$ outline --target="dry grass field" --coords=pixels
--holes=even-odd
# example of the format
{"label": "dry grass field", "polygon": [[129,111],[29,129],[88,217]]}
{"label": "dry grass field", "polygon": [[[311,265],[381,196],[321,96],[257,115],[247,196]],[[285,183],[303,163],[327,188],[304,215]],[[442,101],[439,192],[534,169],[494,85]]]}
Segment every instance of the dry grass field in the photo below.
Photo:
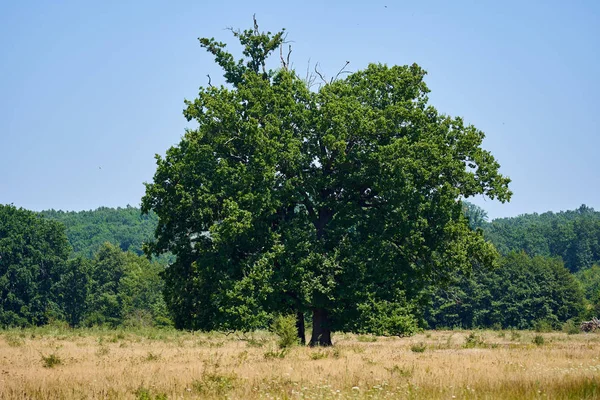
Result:
{"label": "dry grass field", "polygon": [[277,348],[275,337],[264,331],[246,335],[148,330],[131,331],[75,330],[48,327],[35,329],[0,331],[0,399],[211,399],[216,398],[245,399],[464,399],[585,399],[600,398],[600,334],[539,333],[524,331],[430,331],[408,338],[389,338],[340,334],[334,335],[334,348],[312,348],[296,347],[284,352]]}

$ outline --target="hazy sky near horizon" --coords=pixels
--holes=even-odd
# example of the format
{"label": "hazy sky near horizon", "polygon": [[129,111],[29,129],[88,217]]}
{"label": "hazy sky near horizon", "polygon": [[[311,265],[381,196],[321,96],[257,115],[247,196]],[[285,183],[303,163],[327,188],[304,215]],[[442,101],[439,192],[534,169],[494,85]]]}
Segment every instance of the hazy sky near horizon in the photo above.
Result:
{"label": "hazy sky near horizon", "polygon": [[485,209],[491,218],[578,208],[583,203],[600,210],[600,170],[598,163],[600,141],[600,1],[372,1],[237,2],[167,1],[62,1],[0,2],[0,202],[30,209],[90,210],[102,206],[138,206],[144,191],[143,182],[151,182],[155,169],[154,153],[163,155],[169,147],[178,143],[189,124],[182,115],[184,98],[193,99],[210,74],[214,83],[220,73],[210,56],[198,45],[197,37],[212,37],[233,44],[228,27],[248,29],[255,13],[262,30],[276,31],[285,26],[293,46],[292,61],[300,72],[317,62],[328,77],[350,60],[349,69],[355,71],[373,62],[404,65],[416,62],[427,70],[431,104],[444,113],[461,117],[486,133],[484,145],[500,161],[502,173],[512,178],[513,200],[506,204],[477,198],[472,201]]}

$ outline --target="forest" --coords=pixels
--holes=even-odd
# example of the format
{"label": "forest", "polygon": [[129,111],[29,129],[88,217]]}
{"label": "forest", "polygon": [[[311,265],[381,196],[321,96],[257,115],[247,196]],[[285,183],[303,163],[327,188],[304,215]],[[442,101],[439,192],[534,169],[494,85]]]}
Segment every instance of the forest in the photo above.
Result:
{"label": "forest", "polygon": [[[71,326],[171,326],[175,323],[163,296],[164,284],[162,273],[172,258],[150,259],[143,254],[142,248],[156,227],[157,219],[155,214],[142,215],[139,208],[131,207],[77,212],[45,211],[38,213],[6,205],[0,207],[0,323],[2,327],[36,326],[63,320]],[[481,231],[500,253],[492,269],[474,264],[471,271],[455,273],[447,284],[442,286],[432,284],[422,290],[411,307],[401,316],[405,322],[392,331],[389,325],[366,324],[359,332],[383,335],[403,335],[429,328],[476,328],[557,329],[600,314],[600,213],[584,205],[575,210],[555,213],[531,214],[488,221],[484,210],[465,201],[463,209],[472,229]]]}

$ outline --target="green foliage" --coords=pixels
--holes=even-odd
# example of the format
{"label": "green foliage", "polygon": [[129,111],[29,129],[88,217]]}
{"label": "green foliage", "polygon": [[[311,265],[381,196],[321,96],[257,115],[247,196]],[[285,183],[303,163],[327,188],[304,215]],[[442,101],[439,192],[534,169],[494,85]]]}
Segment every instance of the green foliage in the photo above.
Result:
{"label": "green foliage", "polygon": [[67,323],[73,327],[79,326],[88,312],[88,303],[91,287],[91,264],[89,260],[78,257],[68,261],[64,270],[59,280],[56,285],[55,290],[57,301],[63,312],[64,317]]}
{"label": "green foliage", "polygon": [[552,332],[554,329],[554,325],[552,320],[544,319],[539,319],[541,320],[534,321],[533,324],[533,328],[536,332],[541,333],[545,333]]}
{"label": "green foliage", "polygon": [[279,315],[275,317],[270,329],[277,335],[278,339],[278,346],[282,349],[292,347],[298,344],[298,338],[296,324],[296,315]]}
{"label": "green foliage", "polygon": [[574,272],[589,268],[595,263],[600,262],[600,213],[582,204],[580,209],[556,213],[548,212],[541,214],[534,213],[512,218],[497,219],[490,223],[483,226],[485,237],[493,242],[499,251],[503,254],[507,254],[512,251],[524,251],[531,256],[561,257],[569,271]]}
{"label": "green foliage", "polygon": [[418,343],[417,344],[413,344],[410,348],[412,352],[419,353],[424,353],[427,347],[425,343]]}
{"label": "green foliage", "polygon": [[575,275],[584,292],[587,302],[585,317],[587,319],[600,316],[600,266],[595,263],[592,267],[584,270],[578,271]]}
{"label": "green foliage", "polygon": [[559,329],[562,323],[581,314],[584,307],[584,298],[579,284],[563,265],[560,259],[556,259],[538,256],[531,258],[522,252],[509,254],[500,259],[498,268],[492,270],[476,269],[472,275],[456,275],[456,281],[452,286],[434,292],[432,304],[426,309],[426,320],[431,327],[448,326],[459,326],[467,328],[499,326],[503,328],[529,329],[544,325],[550,329]]}
{"label": "green foliage", "polygon": [[238,63],[222,42],[205,38],[199,41],[223,69],[227,86],[201,88],[195,101],[186,101],[185,117],[199,126],[186,132],[179,144],[156,158],[157,169],[152,183],[147,184],[141,208],[146,213],[155,212],[159,219],[154,241],[145,248],[150,255],[173,254],[176,259],[165,271],[165,296],[177,327],[196,329],[253,329],[264,325],[274,314],[313,311],[313,344],[328,344],[331,329],[391,334],[411,333],[417,325],[410,312],[414,310],[426,282],[447,280],[456,270],[468,269],[474,261],[490,266],[496,255],[494,248],[468,226],[460,199],[481,194],[504,202],[510,198],[509,179],[503,177],[493,156],[480,147],[485,134],[462,120],[438,113],[428,102],[424,70],[417,65],[389,67],[378,63],[313,90],[285,63],[277,71],[266,68],[267,59],[283,42],[283,33],[262,33],[256,28],[233,33],[243,47],[243,57]]}
{"label": "green foliage", "polygon": [[68,270],[67,259],[71,250],[66,237],[64,227],[55,221],[48,221],[32,212],[7,205],[0,205],[0,327],[13,326],[38,325],[44,324],[53,319],[62,318],[57,293],[57,285],[63,273]]}
{"label": "green foliage", "polygon": [[264,358],[267,359],[283,359],[288,354],[289,350],[289,348],[283,348],[276,350],[277,349],[273,349],[267,350],[264,354]]}
{"label": "green foliage", "polygon": [[322,350],[315,350],[317,351],[313,351],[310,355],[310,358],[313,360],[318,360],[328,358],[330,354],[328,351]]}
{"label": "green foliage", "polygon": [[193,389],[197,392],[204,395],[209,395],[214,394],[222,396],[232,389],[235,382],[238,378],[235,374],[230,374],[215,372],[204,372],[201,379],[194,381],[192,385]]}
{"label": "green foliage", "polygon": [[363,333],[368,333],[380,336],[391,336],[396,335],[401,336],[414,334],[419,330],[417,318],[415,316],[414,306],[406,303],[406,301],[399,296],[396,301],[377,301],[373,299],[368,302],[362,303],[357,306],[359,317],[355,320],[356,324],[355,331]]}
{"label": "green foliage", "polygon": [[69,212],[50,210],[39,212],[45,218],[61,222],[66,228],[67,236],[75,254],[87,258],[92,258],[101,248],[107,242],[112,244],[124,251],[131,251],[139,255],[142,255],[142,244],[151,239],[158,220],[157,216],[152,213],[142,215],[139,208],[128,206],[124,208],[115,208],[102,207],[95,210],[75,212]]}
{"label": "green foliage", "polygon": [[163,267],[131,252],[124,252],[119,248],[106,242],[99,250],[92,261],[92,266],[90,276],[90,292],[88,298],[88,311],[84,323],[89,326],[106,324],[115,327],[119,325],[142,328],[151,325],[164,325],[168,315],[162,294],[163,283],[159,276]]}
{"label": "green foliage", "polygon": [[139,400],[167,400],[168,398],[167,394],[161,393],[153,394],[153,391],[147,388],[143,387],[139,387],[135,392],[136,399]]}
{"label": "green foliage", "polygon": [[570,319],[563,324],[561,330],[565,333],[571,335],[580,333],[580,329],[579,326],[574,320]]}
{"label": "green foliage", "polygon": [[467,201],[463,201],[463,211],[469,223],[469,226],[473,229],[477,229],[485,227],[488,219],[487,212],[481,208]]}
{"label": "green foliage", "polygon": [[371,335],[360,335],[355,339],[360,342],[374,342],[378,341],[377,336]]}
{"label": "green foliage", "polygon": [[47,356],[42,354],[41,359],[43,367],[48,368],[52,368],[58,365],[62,364],[62,360],[57,354],[53,353],[52,353],[48,355]]}
{"label": "green foliage", "polygon": [[465,339],[464,347],[466,348],[483,347],[485,346],[485,342],[483,338],[480,334],[478,334],[475,332],[471,332]]}
{"label": "green foliage", "polygon": [[541,335],[535,335],[532,341],[535,344],[539,346],[543,345],[545,342],[545,340],[543,336]]}

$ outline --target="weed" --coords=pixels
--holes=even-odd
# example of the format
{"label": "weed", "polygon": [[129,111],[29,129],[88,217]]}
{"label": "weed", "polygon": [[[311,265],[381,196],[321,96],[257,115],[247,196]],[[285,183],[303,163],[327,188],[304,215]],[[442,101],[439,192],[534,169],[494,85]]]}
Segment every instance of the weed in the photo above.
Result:
{"label": "weed", "polygon": [[223,395],[232,389],[237,378],[236,374],[223,374],[215,372],[210,373],[204,373],[201,380],[197,380],[192,383],[194,390],[202,394],[212,394]]}
{"label": "weed", "polygon": [[390,368],[386,368],[390,374],[399,376],[407,378],[412,376],[414,372],[414,367],[411,369],[406,369],[402,368],[397,365],[394,365],[394,366]]}
{"label": "weed", "polygon": [[410,347],[411,351],[417,353],[421,353],[425,352],[427,346],[426,345],[426,344],[421,342],[421,343],[414,344]]}
{"label": "weed", "polygon": [[248,347],[253,347],[258,348],[262,347],[266,344],[267,340],[264,338],[256,338],[252,337],[246,340],[246,342]]}
{"label": "weed", "polygon": [[24,340],[19,336],[14,334],[6,334],[4,337],[5,340],[10,347],[18,347],[23,345],[24,344]]}
{"label": "weed", "polygon": [[160,359],[161,357],[161,355],[160,354],[156,354],[151,352],[148,352],[147,356],[145,358],[146,361],[155,361]]}
{"label": "weed", "polygon": [[47,356],[43,355],[44,354],[41,355],[42,361],[42,365],[46,368],[52,368],[63,363],[59,356],[54,353],[52,353]]}
{"label": "weed", "polygon": [[352,346],[348,346],[354,353],[359,354],[364,353],[366,349],[363,346],[359,345],[350,345]]}
{"label": "weed", "polygon": [[332,352],[333,357],[337,359],[341,357],[341,351],[339,347],[334,347],[333,351]]}
{"label": "weed", "polygon": [[485,343],[482,337],[474,332],[471,332],[466,338],[465,340],[464,347],[467,348],[481,347],[485,345]]}
{"label": "weed", "polygon": [[136,395],[136,400],[167,400],[168,398],[166,394],[162,393],[161,393],[154,395],[152,394],[151,390],[148,389],[143,387],[139,387],[134,394]]}
{"label": "weed", "polygon": [[535,344],[539,346],[543,345],[545,342],[545,340],[543,336],[541,335],[535,335],[532,341]]}
{"label": "weed", "polygon": [[99,357],[105,356],[109,354],[110,350],[109,347],[108,347],[104,345],[100,345],[100,346],[96,352],[96,355]]}
{"label": "weed", "polygon": [[518,332],[514,330],[511,330],[511,339],[512,341],[516,341],[520,339],[521,338],[521,334]]}
{"label": "weed", "polygon": [[243,350],[245,351],[240,352],[237,357],[238,359],[239,364],[241,364],[245,362],[248,358],[249,353],[247,350]]}
{"label": "weed", "polygon": [[310,358],[313,360],[317,360],[327,358],[329,357],[329,353],[327,351],[319,350],[318,351],[314,351],[310,354]]}
{"label": "weed", "polygon": [[375,342],[377,341],[377,337],[372,335],[359,335],[356,339],[360,342]]}
{"label": "weed", "polygon": [[288,353],[288,348],[281,348],[283,349],[276,350],[272,349],[265,352],[264,354],[264,358],[267,359],[276,359],[274,358],[283,359]]}

